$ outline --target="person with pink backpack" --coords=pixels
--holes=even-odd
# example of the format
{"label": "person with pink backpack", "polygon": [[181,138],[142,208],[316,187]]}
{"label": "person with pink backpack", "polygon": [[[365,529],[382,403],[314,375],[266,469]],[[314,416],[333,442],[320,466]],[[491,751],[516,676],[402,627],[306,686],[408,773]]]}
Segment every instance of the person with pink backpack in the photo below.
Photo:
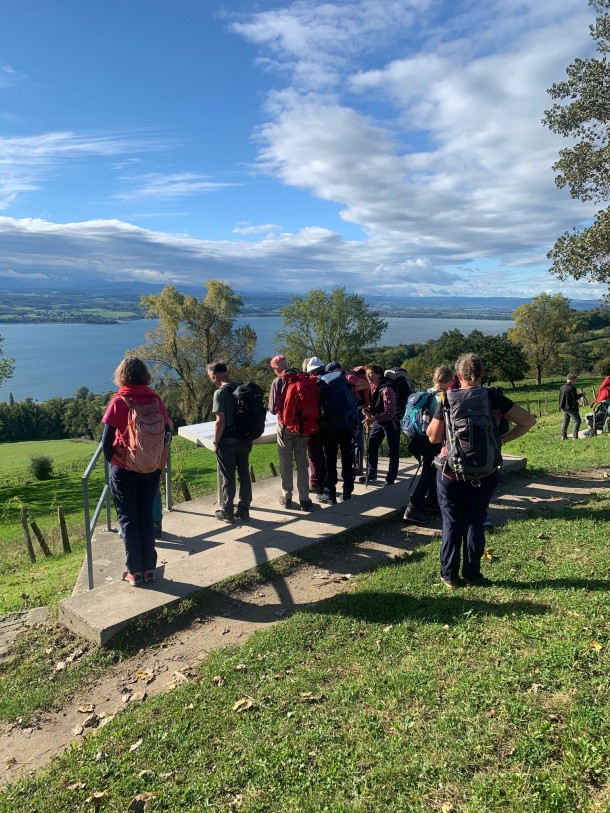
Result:
{"label": "person with pink backpack", "polygon": [[114,379],[119,389],[110,402],[102,420],[104,427],[102,445],[105,458],[110,464],[109,483],[124,541],[126,556],[126,569],[122,579],[134,587],[155,581],[154,572],[157,560],[153,514],[153,505],[159,486],[161,472],[166,462],[171,436],[171,420],[160,397],[150,386],[151,376],[144,362],[134,356],[127,356],[116,369]]}

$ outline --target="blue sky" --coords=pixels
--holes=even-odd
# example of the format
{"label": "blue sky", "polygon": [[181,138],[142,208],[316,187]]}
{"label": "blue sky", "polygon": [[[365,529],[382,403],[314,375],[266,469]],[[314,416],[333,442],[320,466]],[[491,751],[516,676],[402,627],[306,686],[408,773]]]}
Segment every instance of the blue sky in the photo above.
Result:
{"label": "blue sky", "polygon": [[563,78],[569,61],[592,53],[588,27],[593,18],[586,0],[452,0],[364,0],[272,2],[188,0],[138,2],[121,0],[32,0],[4,4],[0,34],[0,279],[80,281],[131,281],[199,285],[211,277],[227,280],[239,291],[296,292],[338,284],[363,294],[531,296],[544,290],[589,299],[605,293],[604,287],[582,282],[561,283],[548,273],[547,252],[562,231],[583,224],[593,211],[556,188],[551,167],[564,142],[541,126],[540,119],[551,102],[545,89]]}

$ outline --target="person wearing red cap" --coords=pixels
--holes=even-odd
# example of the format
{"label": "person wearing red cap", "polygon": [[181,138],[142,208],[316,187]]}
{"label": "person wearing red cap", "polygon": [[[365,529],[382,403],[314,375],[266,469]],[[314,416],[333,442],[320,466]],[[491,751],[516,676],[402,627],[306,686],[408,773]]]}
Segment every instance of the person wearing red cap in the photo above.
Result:
{"label": "person wearing red cap", "polygon": [[300,510],[309,511],[313,508],[309,495],[309,477],[307,453],[309,438],[291,431],[281,420],[285,394],[288,381],[284,374],[298,371],[289,369],[286,357],[282,354],[278,354],[271,359],[270,364],[276,375],[271,387],[268,409],[270,413],[278,416],[277,429],[277,442],[282,492],[280,503],[284,508],[292,509],[293,481],[293,460],[295,461],[297,472],[297,487],[299,495]]}

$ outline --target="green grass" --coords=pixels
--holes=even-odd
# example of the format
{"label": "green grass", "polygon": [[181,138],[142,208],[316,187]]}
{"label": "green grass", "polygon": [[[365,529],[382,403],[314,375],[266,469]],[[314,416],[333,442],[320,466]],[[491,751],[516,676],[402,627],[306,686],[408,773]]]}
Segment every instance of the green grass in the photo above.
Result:
{"label": "green grass", "polygon": [[[528,516],[494,531],[484,572],[494,580],[494,587],[447,592],[438,582],[438,542],[432,542],[405,559],[357,578],[350,592],[303,608],[277,627],[256,634],[243,648],[213,652],[195,681],[136,708],[128,708],[80,748],[71,749],[35,779],[26,779],[0,793],[0,811],[65,813],[89,809],[85,800],[101,792],[99,810],[126,810],[136,794],[152,793],[145,811],[385,811],[485,813],[570,813],[608,810],[610,799],[607,770],[610,759],[610,707],[607,701],[607,676],[610,665],[610,621],[606,607],[610,573],[607,556],[607,524],[610,517],[610,498],[606,495],[544,517]],[[240,714],[233,706],[244,698],[252,704]]]}

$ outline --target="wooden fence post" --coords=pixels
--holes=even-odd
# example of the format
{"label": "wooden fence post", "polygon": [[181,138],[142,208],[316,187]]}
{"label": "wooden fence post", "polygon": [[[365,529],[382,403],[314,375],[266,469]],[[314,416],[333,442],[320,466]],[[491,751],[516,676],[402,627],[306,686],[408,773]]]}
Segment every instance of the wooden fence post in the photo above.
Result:
{"label": "wooden fence post", "polygon": [[24,532],[25,542],[29,557],[32,563],[36,563],[36,559],[29,530],[28,524],[27,513],[27,509],[23,508],[20,511],[20,517]]}
{"label": "wooden fence post", "polygon": [[65,553],[71,553],[71,547],[69,541],[66,524],[64,508],[62,506],[58,506],[58,515],[63,549]]}
{"label": "wooden fence post", "polygon": [[43,535],[35,521],[30,522],[30,526],[36,537],[43,552],[46,557],[51,557],[52,555],[50,550]]}

